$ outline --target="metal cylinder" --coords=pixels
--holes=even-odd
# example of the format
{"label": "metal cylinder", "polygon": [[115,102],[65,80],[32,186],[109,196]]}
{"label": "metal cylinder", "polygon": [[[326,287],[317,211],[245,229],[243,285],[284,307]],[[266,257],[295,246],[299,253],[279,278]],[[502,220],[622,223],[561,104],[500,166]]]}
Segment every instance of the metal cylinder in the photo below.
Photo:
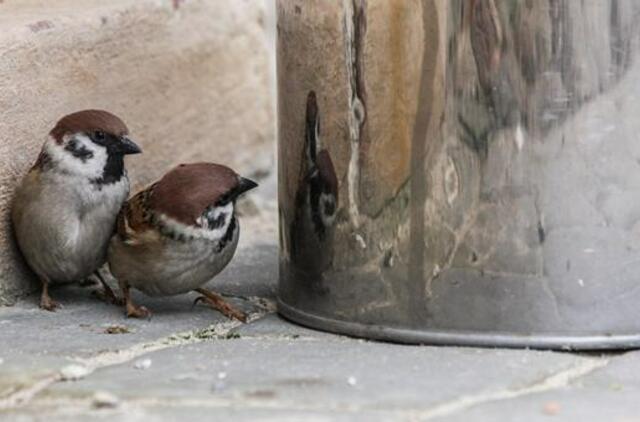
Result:
{"label": "metal cylinder", "polygon": [[370,338],[416,343],[583,349],[624,348],[640,346],[640,65],[637,60],[640,3],[634,0],[578,2],[571,0],[500,1],[496,0],[282,0],[277,3],[278,23],[277,56],[279,97],[280,311],[287,318],[316,328]]}

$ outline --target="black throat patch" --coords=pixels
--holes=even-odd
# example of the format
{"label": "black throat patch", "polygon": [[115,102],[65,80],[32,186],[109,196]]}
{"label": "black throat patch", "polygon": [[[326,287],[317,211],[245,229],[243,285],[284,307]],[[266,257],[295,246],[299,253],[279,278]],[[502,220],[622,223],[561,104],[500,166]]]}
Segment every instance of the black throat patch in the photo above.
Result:
{"label": "black throat patch", "polygon": [[124,166],[124,155],[118,154],[108,153],[107,160],[103,170],[102,177],[92,180],[92,184],[93,183],[99,186],[111,184],[119,182],[124,175],[126,174]]}

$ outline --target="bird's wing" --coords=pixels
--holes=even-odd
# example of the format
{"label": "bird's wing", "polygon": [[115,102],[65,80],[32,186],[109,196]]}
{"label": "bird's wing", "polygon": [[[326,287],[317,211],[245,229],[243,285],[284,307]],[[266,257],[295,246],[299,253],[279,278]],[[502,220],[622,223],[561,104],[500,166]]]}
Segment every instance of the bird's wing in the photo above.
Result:
{"label": "bird's wing", "polygon": [[154,231],[154,227],[151,222],[151,217],[148,205],[148,199],[155,185],[155,184],[139,192],[127,201],[121,209],[117,218],[117,223],[116,228],[118,236],[124,241],[128,243],[137,243],[143,240],[150,231]]}

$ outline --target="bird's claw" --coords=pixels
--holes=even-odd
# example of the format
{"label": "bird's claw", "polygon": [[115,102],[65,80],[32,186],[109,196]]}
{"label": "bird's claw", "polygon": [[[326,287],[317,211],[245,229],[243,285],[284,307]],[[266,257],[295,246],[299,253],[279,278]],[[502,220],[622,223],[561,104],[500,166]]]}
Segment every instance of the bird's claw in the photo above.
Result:
{"label": "bird's claw", "polygon": [[132,318],[150,318],[151,314],[151,313],[147,308],[143,306],[138,306],[131,305],[127,306],[127,312],[126,310],[127,317]]}
{"label": "bird's claw", "polygon": [[200,302],[205,302],[206,300],[207,299],[203,296],[198,296],[193,302],[192,307],[194,307]]}
{"label": "bird's claw", "polygon": [[236,319],[244,323],[248,322],[247,321],[247,315],[241,311],[237,310],[231,305],[225,301],[221,300],[214,300],[208,297],[203,295],[196,298],[193,303],[193,306],[200,302],[204,302],[211,307],[217,310],[225,316],[230,319]]}
{"label": "bird's claw", "polygon": [[51,312],[55,312],[58,308],[62,308],[62,305],[58,302],[50,298],[45,298],[47,299],[42,299],[40,303],[40,308]]}

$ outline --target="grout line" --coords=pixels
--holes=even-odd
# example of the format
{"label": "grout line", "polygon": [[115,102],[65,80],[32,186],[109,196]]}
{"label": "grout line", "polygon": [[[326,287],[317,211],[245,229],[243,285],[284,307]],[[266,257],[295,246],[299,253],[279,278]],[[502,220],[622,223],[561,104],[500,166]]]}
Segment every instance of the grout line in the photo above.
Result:
{"label": "grout line", "polygon": [[[424,410],[405,410],[394,408],[382,408],[344,402],[324,404],[320,402],[303,403],[298,401],[290,401],[284,400],[273,401],[244,397],[240,401],[234,396],[230,397],[178,398],[165,397],[161,399],[152,397],[146,398],[123,398],[116,410],[127,412],[152,408],[181,408],[226,409],[233,408],[239,405],[245,409],[255,409],[289,411],[325,411],[352,414],[363,412],[371,412],[381,414],[393,415],[399,419],[413,421],[425,421],[447,416],[464,411],[479,405],[521,397],[526,395],[544,392],[565,387],[580,378],[608,364],[609,359],[588,359],[569,368],[547,377],[540,381],[526,387],[518,389],[507,389],[467,396]],[[75,398],[67,398],[49,398],[38,401],[38,405],[43,408],[48,407],[64,408],[68,411],[74,408],[78,414],[82,414],[93,405],[91,397]]]}
{"label": "grout line", "polygon": [[[123,411],[129,411],[142,408],[202,408],[211,409],[232,408],[239,405],[248,409],[263,409],[289,411],[332,411],[353,414],[365,411],[391,415],[410,421],[425,421],[448,416],[468,410],[473,407],[567,387],[578,379],[606,366],[610,360],[605,358],[588,358],[570,367],[523,388],[490,391],[462,397],[424,410],[408,410],[377,408],[372,408],[366,405],[345,403],[323,404],[319,402],[309,403],[278,401],[269,401],[244,397],[240,403],[236,397],[182,398],[145,398],[123,399],[116,409]],[[92,398],[45,398],[37,402],[39,407],[62,407],[69,411],[84,412],[92,406]],[[96,369],[127,362],[151,350],[146,348],[143,353],[139,346],[133,346],[139,353],[129,351],[125,354],[129,359],[114,359],[109,352],[101,354],[90,360]],[[13,407],[17,407],[26,403],[38,393],[63,378],[59,376],[53,379],[41,380],[42,385],[12,396],[16,399]],[[206,341],[206,338],[197,340],[172,343],[172,345],[191,344]],[[153,351],[173,346],[160,347],[161,339],[148,344],[155,344]],[[230,328],[226,327],[219,332],[223,337]],[[253,320],[259,320],[263,315]]]}
{"label": "grout line", "polygon": [[420,421],[425,421],[447,416],[467,410],[473,407],[489,403],[513,399],[520,397],[549,391],[569,386],[573,382],[580,378],[589,374],[596,370],[604,367],[609,363],[609,359],[603,358],[590,358],[573,366],[549,376],[538,382],[522,388],[514,389],[506,389],[494,391],[483,392],[473,395],[463,396],[451,401],[446,402],[421,412],[413,412],[411,420]]}
{"label": "grout line", "polygon": [[0,410],[5,410],[20,407],[31,401],[36,394],[45,389],[56,382],[60,381],[63,378],[59,372],[47,375],[47,376],[28,386],[17,390],[5,397],[0,399]]}
{"label": "grout line", "polygon": [[[157,351],[180,346],[200,343],[214,339],[222,339],[233,330],[245,324],[236,320],[231,320],[213,324],[208,327],[169,335],[150,342],[136,344],[127,348],[113,351],[105,351],[88,358],[70,357],[77,363],[65,367],[43,378],[0,399],[0,410],[5,410],[23,406],[31,401],[37,394],[58,382],[66,380],[64,374],[66,368],[76,367],[80,364],[81,375],[77,378],[83,378],[100,369],[129,362],[143,355]],[[247,324],[257,321],[273,312],[267,311],[251,313]]]}

